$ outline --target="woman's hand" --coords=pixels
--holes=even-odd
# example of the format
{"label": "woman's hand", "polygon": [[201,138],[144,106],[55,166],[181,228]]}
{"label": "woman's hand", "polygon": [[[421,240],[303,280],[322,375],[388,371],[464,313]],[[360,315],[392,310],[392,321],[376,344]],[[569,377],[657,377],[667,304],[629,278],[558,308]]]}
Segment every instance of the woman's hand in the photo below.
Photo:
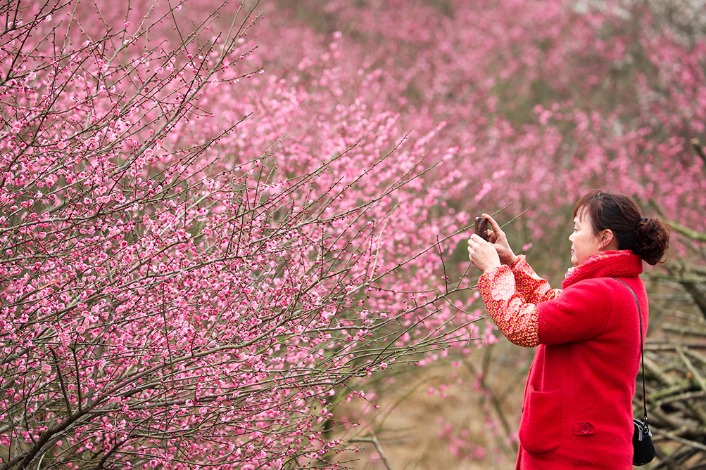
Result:
{"label": "woman's hand", "polygon": [[491,270],[501,265],[498,253],[493,244],[487,242],[474,233],[468,240],[468,245],[469,259],[476,267],[484,272]]}
{"label": "woman's hand", "polygon": [[507,265],[514,263],[517,258],[510,246],[508,242],[507,237],[493,217],[485,213],[481,216],[488,220],[492,232],[489,236],[489,241],[494,247],[497,252],[500,262]]}

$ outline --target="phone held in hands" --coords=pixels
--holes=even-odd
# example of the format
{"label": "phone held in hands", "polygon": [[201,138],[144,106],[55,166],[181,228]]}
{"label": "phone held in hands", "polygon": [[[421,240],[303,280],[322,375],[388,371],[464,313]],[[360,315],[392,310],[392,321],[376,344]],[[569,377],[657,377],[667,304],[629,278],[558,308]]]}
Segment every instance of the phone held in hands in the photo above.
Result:
{"label": "phone held in hands", "polygon": [[487,228],[488,224],[488,220],[483,217],[475,217],[475,226],[474,230],[476,235],[480,236],[483,240],[488,241],[489,237]]}

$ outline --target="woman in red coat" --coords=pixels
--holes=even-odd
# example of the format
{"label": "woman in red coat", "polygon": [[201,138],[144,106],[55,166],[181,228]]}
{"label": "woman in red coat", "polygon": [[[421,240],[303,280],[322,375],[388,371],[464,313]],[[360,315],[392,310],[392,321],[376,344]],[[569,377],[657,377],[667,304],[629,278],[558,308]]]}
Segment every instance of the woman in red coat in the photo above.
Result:
{"label": "woman in red coat", "polygon": [[639,365],[640,346],[638,309],[632,293],[619,279],[629,285],[637,295],[642,310],[643,340],[647,329],[648,312],[646,291],[639,275],[642,271],[642,260],[653,265],[662,259],[669,243],[669,227],[658,220],[643,218],[636,203],[625,195],[601,191],[592,191],[580,199],[574,208],[574,231],[570,236],[572,265],[560,289],[553,289],[533,271],[524,258],[514,254],[497,222],[485,213],[492,230],[488,243],[475,234],[467,241],[471,263],[483,271],[478,287],[490,315],[503,334],[514,344],[537,349],[526,384],[519,435],[520,446],[516,469],[631,469],[633,424],[632,402]]}

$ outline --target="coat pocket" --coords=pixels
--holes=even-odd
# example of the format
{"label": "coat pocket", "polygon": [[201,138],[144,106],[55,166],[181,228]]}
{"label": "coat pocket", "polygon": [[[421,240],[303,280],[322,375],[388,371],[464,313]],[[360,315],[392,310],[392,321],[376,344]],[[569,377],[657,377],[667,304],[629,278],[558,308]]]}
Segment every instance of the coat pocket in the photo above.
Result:
{"label": "coat pocket", "polygon": [[561,437],[561,417],[562,407],[560,391],[541,392],[537,391],[530,391],[527,398],[524,408],[519,431],[519,439],[522,446],[529,453],[544,453],[554,450],[559,446]]}

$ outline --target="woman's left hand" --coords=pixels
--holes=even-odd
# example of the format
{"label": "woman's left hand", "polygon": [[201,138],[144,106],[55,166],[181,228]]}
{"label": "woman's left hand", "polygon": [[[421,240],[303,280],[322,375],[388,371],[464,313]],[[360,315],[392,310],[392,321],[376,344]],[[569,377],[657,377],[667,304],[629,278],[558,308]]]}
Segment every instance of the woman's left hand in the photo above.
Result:
{"label": "woman's left hand", "polygon": [[493,244],[487,242],[477,235],[473,234],[468,240],[468,245],[469,259],[476,267],[484,272],[489,271],[501,265],[499,256]]}

